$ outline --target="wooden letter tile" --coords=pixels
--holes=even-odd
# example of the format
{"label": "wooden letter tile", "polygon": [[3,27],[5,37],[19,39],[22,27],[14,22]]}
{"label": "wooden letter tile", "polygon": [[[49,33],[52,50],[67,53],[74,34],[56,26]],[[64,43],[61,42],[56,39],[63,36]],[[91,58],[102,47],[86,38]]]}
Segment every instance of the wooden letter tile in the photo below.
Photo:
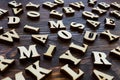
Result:
{"label": "wooden letter tile", "polygon": [[57,22],[53,21],[49,21],[48,24],[50,28],[51,32],[57,32],[59,30],[65,30],[66,28],[66,26],[64,25],[62,20],[58,20]]}
{"label": "wooden letter tile", "polygon": [[18,47],[18,51],[20,55],[20,60],[28,59],[40,57],[39,53],[37,52],[36,45],[30,45],[28,50],[23,46]]}
{"label": "wooden letter tile", "polygon": [[65,41],[70,40],[71,40],[72,36],[73,35],[69,32],[65,30],[62,30],[58,31],[58,38],[60,38],[60,39]]}
{"label": "wooden letter tile", "polygon": [[95,40],[97,37],[97,33],[88,31],[86,31],[84,35],[84,40],[91,42],[95,41]]}
{"label": "wooden letter tile", "polygon": [[[19,72],[15,74],[15,80],[25,80],[24,75],[23,77],[23,72]],[[13,80],[9,77],[5,77],[7,78],[1,79],[4,80]]]}
{"label": "wooden letter tile", "polygon": [[8,14],[8,10],[2,9],[0,7],[0,18],[1,18],[7,14]]}
{"label": "wooden letter tile", "polygon": [[0,27],[0,34],[3,34],[4,32],[4,28],[2,27]]}
{"label": "wooden letter tile", "polygon": [[39,66],[39,61],[36,61],[36,62],[26,68],[26,74],[28,70],[28,72],[29,72],[36,77],[36,80],[41,80],[51,73],[53,71],[51,70],[50,70],[43,68]]}
{"label": "wooden letter tile", "polygon": [[83,31],[85,27],[86,26],[80,23],[75,22],[71,22],[70,27],[72,30],[75,30],[79,32],[83,32]]}
{"label": "wooden letter tile", "polygon": [[102,72],[95,69],[94,68],[93,73],[95,77],[95,80],[113,80],[114,76],[112,76]]}
{"label": "wooden letter tile", "polygon": [[117,10],[112,10],[114,11],[110,11],[110,14],[117,18],[120,18],[120,12]]}
{"label": "wooden letter tile", "polygon": [[116,56],[116,54],[119,58],[120,56],[120,46],[117,47],[109,52],[111,53],[111,54]]}
{"label": "wooden letter tile", "polygon": [[79,63],[80,63],[81,59],[78,59],[73,56],[69,50],[68,50],[60,56],[59,59],[63,61],[64,62],[68,62],[73,64],[76,65]]}
{"label": "wooden letter tile", "polygon": [[2,56],[0,56],[0,72],[2,72],[6,70],[14,61],[14,59],[6,59]]}
{"label": "wooden letter tile", "polygon": [[19,41],[19,37],[20,38],[16,31],[14,30],[16,29],[13,29],[1,35],[0,36],[0,42],[8,44],[13,44],[14,41]]}
{"label": "wooden letter tile", "polygon": [[69,76],[71,80],[79,80],[84,74],[84,73],[80,68],[78,71],[78,73],[77,73],[71,69],[68,65],[67,63],[65,66],[64,64],[63,68],[62,66],[60,72],[64,73],[64,74]]}
{"label": "wooden letter tile", "polygon": [[78,1],[80,2],[74,2],[69,4],[69,6],[75,9],[79,10],[84,8],[85,6],[82,1]]}
{"label": "wooden letter tile", "polygon": [[78,51],[79,53],[83,52],[81,53],[85,53],[88,47],[88,45],[84,44],[80,45],[82,46],[72,43],[69,45],[69,49],[74,51]]}
{"label": "wooden letter tile", "polygon": [[39,19],[40,15],[40,13],[35,11],[28,11],[27,14],[28,18],[36,20]]}
{"label": "wooden letter tile", "polygon": [[32,10],[30,9],[34,10],[38,10],[40,6],[40,4],[35,4],[31,2],[30,2],[26,5],[26,9],[28,9]]}
{"label": "wooden letter tile", "polygon": [[91,5],[95,5],[97,2],[97,0],[88,0],[88,4]]}
{"label": "wooden letter tile", "polygon": [[63,13],[61,13],[55,10],[52,10],[50,13],[50,17],[58,19],[62,19],[63,17]]}
{"label": "wooden letter tile", "polygon": [[9,16],[8,19],[8,26],[11,27],[18,27],[18,26],[20,23],[20,18],[18,17],[13,16]]}
{"label": "wooden letter tile", "polygon": [[63,7],[63,10],[67,17],[68,16],[73,16],[75,12],[75,10],[73,8],[69,7]]}
{"label": "wooden letter tile", "polygon": [[115,35],[109,32],[111,31],[107,30],[103,32],[99,35],[103,36],[108,37],[107,40],[109,38],[110,43],[111,42],[119,39],[119,36]]}
{"label": "wooden letter tile", "polygon": [[40,28],[27,25],[24,26],[24,30],[25,32],[34,33],[39,33],[40,29]]}
{"label": "wooden letter tile", "polygon": [[94,58],[94,65],[97,66],[103,65],[104,68],[106,66],[109,67],[111,66],[111,63],[106,59],[107,57],[105,53],[96,51],[92,51],[92,54]]}
{"label": "wooden letter tile", "polygon": [[51,10],[52,9],[57,7],[57,5],[58,4],[54,3],[48,1],[43,3],[43,7],[44,7]]}
{"label": "wooden letter tile", "polygon": [[14,0],[10,2],[9,1],[8,6],[9,6],[13,8],[14,6],[14,8],[18,7],[22,7],[22,4],[20,3],[18,3]]}
{"label": "wooden letter tile", "polygon": [[64,5],[64,0],[54,0],[55,3],[61,6],[62,5]]}
{"label": "wooden letter tile", "polygon": [[116,2],[112,2],[114,3],[111,3],[111,7],[113,7],[117,9],[120,9],[120,3]]}
{"label": "wooden letter tile", "polygon": [[14,15],[19,15],[23,13],[23,9],[21,8],[12,8],[12,12],[13,10]]}
{"label": "wooden letter tile", "polygon": [[91,20],[87,19],[87,24],[93,28],[96,29],[100,24],[100,22],[98,21]]}
{"label": "wooden letter tile", "polygon": [[5,78],[1,80],[13,80],[11,78],[7,77]]}
{"label": "wooden letter tile", "polygon": [[98,5],[99,7],[105,9],[109,9],[110,7],[110,5],[105,2],[100,2]]}
{"label": "wooden letter tile", "polygon": [[104,14],[108,11],[103,9],[102,9],[98,7],[94,7],[96,8],[92,8],[92,12],[96,13],[100,15]]}
{"label": "wooden letter tile", "polygon": [[87,11],[83,11],[82,15],[84,15],[82,16],[87,18],[94,19],[98,19],[99,17],[99,16],[94,14],[94,13]]}
{"label": "wooden letter tile", "polygon": [[115,20],[111,18],[106,18],[105,21],[105,26],[108,28],[114,28],[115,26]]}
{"label": "wooden letter tile", "polygon": [[47,51],[46,52],[45,54],[44,52],[44,57],[51,59],[56,50],[56,46],[54,45],[49,44],[49,47]]}
{"label": "wooden letter tile", "polygon": [[46,42],[48,38],[48,35],[43,35],[37,34],[39,35],[32,35],[32,40],[37,43],[44,45]]}

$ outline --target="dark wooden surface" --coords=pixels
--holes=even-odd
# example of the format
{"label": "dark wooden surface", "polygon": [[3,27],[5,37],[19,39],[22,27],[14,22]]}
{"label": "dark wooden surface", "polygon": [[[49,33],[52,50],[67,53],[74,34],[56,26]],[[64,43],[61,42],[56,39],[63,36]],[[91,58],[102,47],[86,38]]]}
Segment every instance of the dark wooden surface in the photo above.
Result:
{"label": "dark wooden surface", "polygon": [[[8,76],[14,79],[15,72],[16,73],[22,71],[23,71],[26,80],[34,80],[34,78],[33,77],[26,74],[24,69],[28,66],[34,62],[32,61],[25,61],[25,64],[20,64],[19,59],[19,57],[17,49],[18,46],[25,46],[27,47],[32,44],[36,44],[35,43],[31,41],[31,34],[27,33],[26,34],[23,30],[24,25],[32,25],[38,27],[40,27],[40,34],[49,34],[49,37],[46,45],[44,46],[37,44],[37,49],[41,56],[40,59],[40,66],[45,67],[43,68],[53,69],[53,71],[51,75],[45,78],[47,79],[44,80],[71,80],[66,77],[66,76],[61,74],[60,71],[59,72],[61,66],[65,65],[65,63],[63,63],[59,62],[59,56],[64,52],[67,50],[68,50],[70,42],[74,42],[75,43],[80,44],[84,42],[83,39],[84,31],[83,33],[79,33],[76,31],[71,31],[70,28],[70,23],[74,21],[77,22],[83,23],[85,26],[85,30],[94,31],[98,33],[103,32],[101,31],[107,30],[104,25],[104,20],[106,17],[110,17],[115,19],[116,23],[116,25],[115,29],[110,29],[111,32],[117,35],[120,35],[120,20],[113,17],[109,15],[109,11],[113,10],[113,8],[110,8],[105,15],[99,16],[101,17],[97,20],[101,22],[101,24],[98,29],[94,30],[93,30],[90,28],[91,27],[86,25],[86,21],[83,17],[82,19],[82,14],[83,10],[78,11],[76,11],[74,16],[72,17],[67,17],[64,15],[63,21],[66,27],[67,27],[67,31],[69,31],[71,32],[73,36],[71,41],[69,42],[63,42],[58,39],[56,33],[51,33],[49,28],[48,25],[48,21],[52,20],[56,20],[58,19],[53,19],[49,17],[49,10],[45,9],[42,7],[42,3],[46,1],[44,0],[17,0],[17,1],[22,3],[23,4],[24,12],[21,16],[19,16],[21,19],[21,25],[20,23],[19,27],[15,28],[18,33],[20,36],[20,42],[15,42],[13,46],[11,46],[3,44],[0,43],[0,55],[2,55],[8,58],[12,58],[15,59],[15,64],[13,65],[7,70],[4,73],[0,74],[0,79],[4,78]],[[91,44],[85,43],[89,45],[87,52],[86,51],[85,55],[81,56],[80,53],[74,53],[73,55],[77,57],[82,59],[81,63],[73,69],[77,69],[79,68],[85,72],[84,77],[80,80],[94,80],[92,76],[93,69],[96,68],[93,66],[93,62],[91,56],[91,52],[94,51],[99,51],[104,52],[108,55],[108,59],[112,64],[111,68],[109,69],[105,69],[99,68],[98,70],[109,74],[114,76],[114,80],[120,80],[120,59],[114,58],[110,56],[109,55],[110,50],[120,45],[120,40],[117,41],[113,43],[109,43],[106,39],[103,39],[98,36],[95,42]],[[32,21],[29,19],[28,19],[26,14],[28,10],[25,9],[25,5],[29,2],[32,2],[37,4],[41,4],[40,10],[39,11],[41,15],[40,18],[40,20],[36,21]],[[53,44],[57,46],[57,49],[54,56],[52,60],[48,60],[43,58],[43,53],[47,52],[48,44]],[[9,10],[9,16],[14,16],[10,7],[8,7],[8,2],[12,0],[0,0],[0,8],[6,9]],[[93,7],[88,6],[87,0],[65,0],[65,5],[63,6],[69,6],[69,4],[70,2],[81,1],[85,4],[85,8],[84,10],[91,11],[91,10]],[[5,32],[11,30],[11,28],[8,28],[7,24],[8,20],[6,15],[4,18],[0,19],[0,26],[4,27]],[[120,0],[98,0],[97,4],[95,5],[96,7],[98,3],[103,1],[109,3],[116,1],[118,1],[120,4]],[[62,7],[59,7],[55,10],[62,12]],[[54,1],[52,0],[48,0],[52,2]]]}

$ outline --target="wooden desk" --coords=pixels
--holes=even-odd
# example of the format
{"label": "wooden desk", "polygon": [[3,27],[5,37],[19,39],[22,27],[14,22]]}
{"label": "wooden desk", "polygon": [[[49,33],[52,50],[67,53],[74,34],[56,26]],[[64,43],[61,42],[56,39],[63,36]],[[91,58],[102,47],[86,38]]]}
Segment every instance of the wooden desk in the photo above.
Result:
{"label": "wooden desk", "polygon": [[[26,34],[23,30],[24,25],[29,24],[27,25],[32,25],[38,27],[40,27],[40,34],[49,34],[49,37],[46,45],[44,46],[37,44],[37,49],[40,55],[41,55],[40,60],[40,66],[45,67],[43,68],[53,69],[53,71],[51,75],[45,78],[47,79],[44,80],[71,80],[64,75],[59,72],[61,66],[65,65],[65,63],[63,63],[59,62],[59,56],[64,52],[67,50],[68,50],[70,42],[63,42],[58,39],[56,33],[51,33],[49,28],[48,25],[48,21],[52,20],[56,20],[49,17],[49,13],[50,11],[42,7],[42,3],[46,1],[44,0],[17,0],[17,1],[22,3],[23,4],[24,12],[21,16],[19,16],[21,19],[21,23],[19,27],[15,28],[18,33],[20,36],[20,42],[15,42],[13,46],[11,46],[3,44],[0,43],[0,55],[6,56],[8,58],[14,58],[15,60],[15,64],[11,66],[8,70],[1,74],[0,75],[0,79],[1,79],[8,76],[14,79],[15,72],[16,73],[22,70],[26,79],[27,80],[34,80],[34,78],[26,74],[24,69],[28,66],[34,62],[32,61],[26,61],[25,64],[20,64],[19,59],[19,57],[17,49],[18,46],[25,46],[27,47],[32,44],[36,44],[31,40],[31,34],[27,33]],[[91,56],[91,52],[94,51],[99,51],[104,52],[108,55],[108,59],[112,64],[111,68],[103,70],[104,69],[97,69],[103,72],[107,73],[114,76],[114,80],[120,80],[120,59],[112,58],[114,57],[109,56],[110,50],[114,49],[115,47],[120,46],[120,40],[117,41],[113,43],[107,43],[109,42],[105,39],[103,39],[98,36],[95,42],[91,44],[89,43],[87,43],[89,46],[87,51],[85,55],[83,56],[82,56],[78,53],[74,53],[73,55],[77,57],[82,59],[81,63],[77,66],[76,65],[75,69],[79,68],[85,72],[85,74],[83,78],[80,80],[94,80],[92,76],[93,68],[94,70],[93,62]],[[83,10],[78,11],[76,11],[74,16],[72,17],[67,17],[64,15],[63,21],[66,27],[67,27],[67,31],[69,31],[71,32],[73,36],[71,42],[73,42],[79,44],[83,43],[83,39],[84,31],[83,33],[79,33],[76,31],[71,31],[70,28],[70,23],[74,21],[77,22],[79,22],[85,25],[85,30],[94,31],[98,33],[105,31],[103,30],[107,30],[104,26],[104,20],[106,17],[110,18],[108,17],[114,18],[116,22],[116,26],[115,29],[110,29],[111,32],[117,35],[120,35],[120,20],[113,17],[109,15],[109,11],[113,10],[113,8],[110,8],[105,15],[103,15],[97,20],[101,22],[101,24],[97,30],[95,30],[91,29],[87,24],[86,26],[86,21],[82,16],[82,14]],[[41,4],[40,10],[39,11],[41,15],[40,18],[40,20],[36,21],[31,21],[31,20],[27,18],[27,11],[25,7],[28,2],[32,2],[36,4]],[[47,50],[49,44],[53,44],[57,46],[57,49],[54,56],[52,60],[48,60],[43,58],[43,52],[44,54]],[[10,7],[8,7],[8,2],[11,0],[1,0],[0,3],[0,8],[6,9],[9,10],[9,16],[14,16]],[[4,27],[5,32],[11,30],[11,28],[8,28],[7,24],[8,20],[6,15],[4,18],[0,19],[0,26]],[[91,11],[91,10],[93,7],[88,6],[87,0],[80,0],[85,4],[85,8],[84,10]],[[97,4],[95,5],[96,7],[98,3],[103,1],[109,3],[116,1],[120,2],[119,0],[98,0]],[[63,6],[69,6],[69,3],[72,2],[79,1],[77,0],[65,0],[65,5]],[[61,12],[62,12],[62,7],[55,9]],[[52,2],[54,1],[52,0],[48,0]]]}

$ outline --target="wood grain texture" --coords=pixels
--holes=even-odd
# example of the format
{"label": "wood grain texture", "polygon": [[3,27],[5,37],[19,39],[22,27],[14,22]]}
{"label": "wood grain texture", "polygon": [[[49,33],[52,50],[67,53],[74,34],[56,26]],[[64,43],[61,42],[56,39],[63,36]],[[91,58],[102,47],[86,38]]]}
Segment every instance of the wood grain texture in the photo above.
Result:
{"label": "wood grain texture", "polygon": [[[99,17],[98,21],[102,22],[101,23],[97,30],[91,29],[91,27],[86,24],[86,18],[85,20],[82,16],[82,12],[85,10],[88,11],[91,11],[93,7],[90,6],[88,6],[87,0],[65,0],[65,2],[64,6],[67,7],[69,6],[69,3],[77,1],[83,1],[84,5],[85,3],[85,8],[84,10],[77,11],[76,11],[74,16],[70,17],[66,17],[64,13],[64,15],[62,20],[65,25],[67,29],[66,30],[72,33],[72,37],[73,36],[70,42],[62,42],[62,41],[58,39],[57,33],[51,33],[48,25],[48,21],[53,20],[58,20],[49,17],[50,10],[48,10],[42,7],[42,3],[46,1],[44,0],[17,0],[15,1],[20,2],[23,4],[23,8],[24,12],[23,14],[19,16],[21,20],[19,27],[15,28],[18,33],[20,36],[20,42],[15,42],[13,46],[11,46],[0,43],[0,55],[4,56],[8,58],[15,59],[15,64],[13,65],[7,70],[3,73],[0,73],[0,79],[4,78],[8,76],[14,79],[14,75],[19,72],[22,71],[23,71],[23,75],[25,76],[26,80],[35,80],[34,78],[30,76],[25,73],[25,68],[33,63],[35,61],[25,61],[25,64],[21,64],[19,61],[19,55],[17,49],[18,46],[25,46],[27,47],[32,44],[36,44],[31,40],[31,36],[32,34],[24,32],[23,29],[25,25],[29,25],[39,27],[40,29],[40,34],[48,34],[49,36],[48,40],[45,46],[43,46],[39,44],[37,44],[37,49],[40,55],[41,55],[40,60],[40,66],[46,68],[51,69],[53,70],[52,74],[45,78],[47,79],[44,80],[71,80],[64,75],[60,73],[60,67],[66,65],[63,63],[59,62],[59,56],[69,49],[69,46],[71,42],[73,42],[77,44],[81,44],[84,42],[83,39],[84,33],[86,30],[89,31],[93,31],[99,33],[104,32],[102,31],[107,30],[105,27],[104,19],[109,17],[115,19],[116,23],[116,27],[114,29],[110,29],[110,30],[113,34],[120,35],[120,20],[113,17],[109,15],[109,12],[115,9],[111,8],[107,11],[107,13]],[[72,66],[75,70],[79,68],[83,71],[84,71],[84,75],[85,74],[81,80],[94,80],[92,76],[93,70],[95,68],[93,65],[93,63],[91,55],[92,51],[97,51],[104,52],[108,55],[107,59],[112,63],[112,65],[110,69],[105,69],[99,68],[98,70],[109,74],[114,76],[115,77],[114,80],[120,80],[120,59],[109,56],[110,51],[120,45],[120,40],[113,42],[115,43],[110,43],[105,39],[102,38],[98,36],[94,43],[85,43],[89,45],[87,52],[83,55],[81,57],[80,53],[74,53],[73,55],[78,58],[82,59],[80,64],[77,66],[76,67]],[[37,11],[41,13],[40,18],[39,20],[34,20],[34,21],[27,18],[27,12],[30,10],[26,10],[25,5],[30,2],[32,2],[36,4],[41,4],[40,8],[41,9]],[[47,45],[52,44],[57,46],[56,51],[52,59],[53,60],[48,60],[43,57],[43,52],[44,54],[47,50],[49,46]],[[85,25],[85,29],[83,33],[79,33],[76,31],[71,31],[70,28],[70,23],[72,22],[78,22]],[[0,0],[0,8],[5,9],[7,9],[9,12],[9,16],[13,16],[12,10],[9,6],[8,8],[8,2],[12,0]],[[2,26],[3,27],[5,32],[10,30],[13,28],[9,28],[7,24],[8,22],[8,18],[6,15],[4,18],[0,19],[0,26]],[[103,1],[109,3],[116,1],[120,3],[120,0],[98,0],[97,4],[94,7],[97,7],[98,3]],[[54,10],[56,10],[60,12],[62,12],[62,7],[59,7]],[[52,2],[54,1],[52,0],[48,0]]]}

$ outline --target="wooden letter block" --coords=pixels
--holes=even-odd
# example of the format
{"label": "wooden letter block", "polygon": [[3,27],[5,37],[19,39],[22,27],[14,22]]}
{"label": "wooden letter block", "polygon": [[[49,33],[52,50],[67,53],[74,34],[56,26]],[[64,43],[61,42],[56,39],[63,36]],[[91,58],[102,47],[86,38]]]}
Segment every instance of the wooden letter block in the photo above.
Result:
{"label": "wooden letter block", "polygon": [[[15,74],[15,80],[25,80],[24,75],[23,77],[23,72],[19,72]],[[13,80],[9,77],[5,77],[7,78],[1,79],[4,80]]]}
{"label": "wooden letter block", "polygon": [[52,10],[50,13],[50,17],[58,19],[62,19],[63,17],[63,13],[61,13],[55,10]]}
{"label": "wooden letter block", "polygon": [[119,36],[115,35],[109,32],[111,31],[107,30],[103,32],[99,35],[103,36],[102,35],[109,38],[106,39],[110,38],[109,39],[110,43],[111,42],[119,39]]}
{"label": "wooden letter block", "polygon": [[83,32],[83,31],[85,27],[86,26],[80,23],[74,22],[73,21],[70,25],[70,28],[73,30],[75,30],[79,32]]}
{"label": "wooden letter block", "polygon": [[1,80],[13,80],[11,78],[7,77],[5,78]]}
{"label": "wooden letter block", "polygon": [[28,11],[27,14],[28,18],[36,20],[39,19],[40,15],[40,13],[35,11]]}
{"label": "wooden letter block", "polygon": [[103,65],[103,67],[107,66],[105,67],[110,67],[111,65],[111,63],[106,59],[107,57],[105,53],[96,51],[92,51],[92,55],[94,56],[94,65],[97,66]]}
{"label": "wooden letter block", "polygon": [[23,46],[18,47],[18,51],[20,55],[20,60],[29,59],[34,58],[34,59],[38,57],[40,57],[39,53],[37,52],[36,45],[30,45],[28,50]]}
{"label": "wooden letter block", "polygon": [[114,11],[110,11],[110,14],[117,18],[120,18],[120,12],[117,10],[112,10]]}
{"label": "wooden letter block", "polygon": [[49,21],[48,24],[50,28],[51,32],[57,32],[59,30],[65,30],[66,29],[65,25],[64,25],[62,20],[58,20],[57,22],[53,21]]}
{"label": "wooden letter block", "polygon": [[40,29],[40,28],[35,27],[27,25],[24,26],[24,31],[26,32],[33,33],[37,33],[35,34],[39,33]]}
{"label": "wooden letter block", "polygon": [[46,42],[48,38],[48,35],[41,35],[37,34],[39,35],[32,35],[32,40],[37,43],[44,45]]}
{"label": "wooden letter block", "polygon": [[[36,77],[36,80],[41,80],[47,76],[48,75],[52,72],[52,70],[48,70],[48,69],[46,69],[39,66],[39,61],[36,61],[35,63],[32,64],[33,64],[27,67],[26,69],[26,71],[30,72],[30,73]],[[28,73],[26,72],[26,73]]]}
{"label": "wooden letter block", "polygon": [[28,9],[32,10],[30,9],[34,10],[38,10],[40,6],[39,4],[35,4],[31,2],[30,2],[26,5],[26,9]]}
{"label": "wooden letter block", "polygon": [[84,8],[85,6],[82,1],[78,1],[80,2],[74,2],[69,4],[69,6],[75,9],[79,10]]}
{"label": "wooden letter block", "polygon": [[13,80],[11,78],[7,77],[5,78],[1,80]]}
{"label": "wooden letter block", "polygon": [[72,43],[69,45],[69,49],[75,51],[79,52],[79,53],[83,52],[81,53],[85,53],[88,47],[88,45],[84,44],[80,45],[82,46]]}
{"label": "wooden letter block", "polygon": [[58,4],[54,3],[48,1],[43,3],[43,7],[44,7],[51,10],[52,9],[56,8],[58,6],[56,5]]}
{"label": "wooden letter block", "polygon": [[91,5],[95,5],[97,2],[97,0],[88,0],[88,4]]}
{"label": "wooden letter block", "polygon": [[14,0],[10,2],[9,1],[8,6],[9,6],[13,8],[14,6],[14,8],[21,7],[22,7],[22,4],[20,3],[18,3]]}
{"label": "wooden letter block", "polygon": [[67,17],[68,16],[73,16],[75,12],[75,10],[73,8],[69,7],[63,7],[63,10]]}
{"label": "wooden letter block", "polygon": [[117,9],[120,9],[120,3],[116,2],[112,2],[114,3],[111,3],[111,7],[113,7]]}
{"label": "wooden letter block", "polygon": [[115,28],[115,20],[111,18],[106,18],[105,21],[106,22],[105,25],[107,28]]}
{"label": "wooden letter block", "polygon": [[9,16],[8,19],[8,26],[11,27],[17,27],[20,23],[20,18],[18,17],[13,16]]}
{"label": "wooden letter block", "polygon": [[68,65],[67,63],[65,66],[64,64],[63,68],[62,66],[60,72],[64,73],[64,74],[69,76],[71,80],[79,80],[84,74],[84,73],[80,68],[78,71],[78,73],[77,73],[71,69]]}
{"label": "wooden letter block", "polygon": [[105,9],[109,9],[110,7],[110,5],[104,2],[100,2],[98,5],[99,7]]}
{"label": "wooden letter block", "polygon": [[120,46],[119,46],[114,49],[109,52],[114,56],[120,57]]}
{"label": "wooden letter block", "polygon": [[12,8],[12,12],[13,10],[14,15],[19,15],[23,13],[23,9],[21,8]]}
{"label": "wooden letter block", "polygon": [[0,34],[3,34],[4,32],[4,31],[3,27],[0,27]]}
{"label": "wooden letter block", "polygon": [[44,57],[51,59],[56,50],[56,46],[54,45],[49,44],[49,47],[47,51],[46,52],[45,54],[44,52]]}
{"label": "wooden letter block", "polygon": [[96,13],[100,15],[104,14],[108,11],[103,9],[102,9],[98,7],[94,7],[96,8],[92,8],[92,12]]}
{"label": "wooden letter block", "polygon": [[0,18],[1,18],[7,14],[8,14],[8,10],[2,9],[0,7]]}
{"label": "wooden letter block", "polygon": [[84,40],[85,40],[89,42],[91,42],[95,41],[96,37],[97,37],[97,33],[88,31],[86,31],[84,35]]}
{"label": "wooden letter block", "polygon": [[93,71],[94,77],[95,75],[95,80],[113,80],[114,76],[109,75],[100,71],[94,69]]}
{"label": "wooden letter block", "polygon": [[13,44],[14,41],[19,41],[19,37],[20,38],[16,31],[14,30],[16,29],[13,29],[1,35],[0,36],[0,42],[8,44],[6,43],[10,44]]}
{"label": "wooden letter block", "polygon": [[83,11],[82,15],[84,15],[82,16],[87,18],[94,19],[98,19],[99,17],[99,16],[94,14],[94,13],[87,11]]}
{"label": "wooden letter block", "polygon": [[64,5],[64,0],[54,0],[55,3],[61,6]]}
{"label": "wooden letter block", "polygon": [[0,72],[2,72],[6,70],[14,61],[14,59],[6,59],[2,56],[0,56]]}
{"label": "wooden letter block", "polygon": [[81,59],[78,59],[73,56],[69,50],[68,50],[60,56],[59,59],[63,61],[64,62],[73,63],[71,64],[78,65],[76,64],[80,63]]}
{"label": "wooden letter block", "polygon": [[92,26],[92,28],[96,29],[100,24],[100,22],[98,21],[91,20],[87,19],[87,24],[91,26]]}
{"label": "wooden letter block", "polygon": [[65,30],[62,30],[58,31],[58,38],[60,38],[60,39],[65,41],[70,40],[71,40],[72,36],[73,35],[69,32]]}

